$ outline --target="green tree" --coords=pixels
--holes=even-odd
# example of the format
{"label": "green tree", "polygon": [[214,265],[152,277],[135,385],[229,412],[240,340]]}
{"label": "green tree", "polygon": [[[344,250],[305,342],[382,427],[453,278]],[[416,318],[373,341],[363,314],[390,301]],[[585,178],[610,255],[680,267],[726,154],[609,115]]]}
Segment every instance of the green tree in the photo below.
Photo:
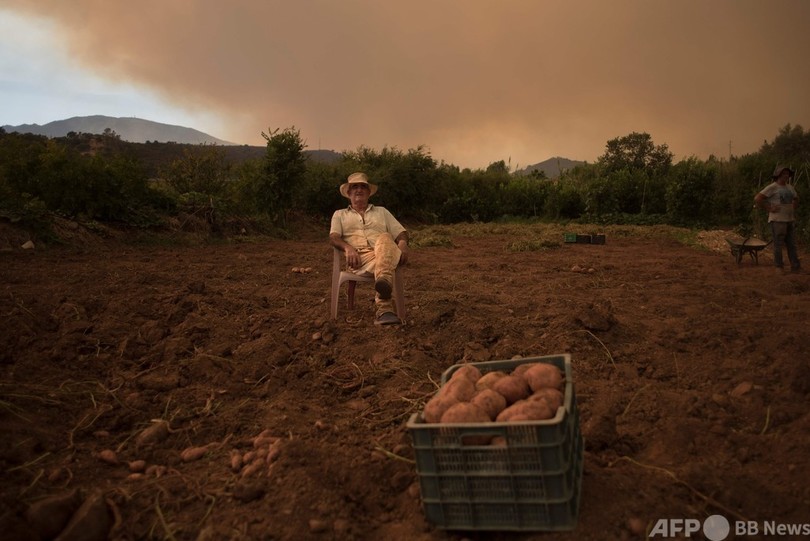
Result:
{"label": "green tree", "polygon": [[777,163],[792,164],[793,168],[795,169],[802,165],[810,163],[810,131],[805,132],[801,125],[792,126],[788,124],[779,130],[779,132],[772,142],[765,142],[761,148],[760,153],[771,160],[775,167]]}
{"label": "green tree", "polygon": [[182,157],[172,161],[164,175],[170,186],[179,194],[194,192],[210,196],[218,197],[224,194],[231,179],[231,166],[227,159],[224,149],[215,145],[201,145],[197,147],[184,149]]}
{"label": "green tree", "polygon": [[[651,180],[659,179],[665,176],[672,165],[673,154],[669,150],[667,144],[655,145],[650,134],[634,132],[630,134],[607,141],[605,154],[598,158],[597,163],[605,175],[613,175],[623,171],[630,174],[616,177],[623,180],[625,184],[620,188],[623,193],[620,197],[619,206],[626,212],[637,212],[646,213],[649,207],[648,203],[648,189]],[[640,192],[637,199],[633,192]]]}
{"label": "green tree", "polygon": [[299,131],[292,127],[282,131],[278,129],[261,134],[267,143],[262,170],[258,181],[257,200],[260,211],[269,215],[276,225],[286,229],[288,214],[292,207],[293,198],[297,187],[302,185],[307,167],[306,163],[307,159],[304,151],[306,144],[301,138]]}
{"label": "green tree", "polygon": [[666,194],[667,204],[667,213],[675,219],[675,223],[701,224],[712,223],[716,218],[713,212],[716,204],[715,192],[716,188],[715,181],[717,174],[717,168],[710,163],[703,162],[694,157],[681,161],[673,167],[669,177]]}
{"label": "green tree", "polygon": [[435,161],[423,145],[405,152],[396,148],[386,147],[379,151],[362,146],[357,151],[344,153],[342,167],[346,176],[353,171],[364,171],[373,182],[379,185],[380,189],[374,200],[375,203],[386,207],[400,218],[413,218],[425,221],[434,221],[447,195],[444,177],[440,172]]}
{"label": "green tree", "polygon": [[634,132],[630,134],[607,141],[605,154],[598,158],[597,163],[601,165],[605,171],[609,173],[626,169],[630,171],[644,171],[650,176],[665,175],[672,163],[673,154],[669,150],[666,144],[658,145],[654,144],[651,137],[648,133],[640,133]]}

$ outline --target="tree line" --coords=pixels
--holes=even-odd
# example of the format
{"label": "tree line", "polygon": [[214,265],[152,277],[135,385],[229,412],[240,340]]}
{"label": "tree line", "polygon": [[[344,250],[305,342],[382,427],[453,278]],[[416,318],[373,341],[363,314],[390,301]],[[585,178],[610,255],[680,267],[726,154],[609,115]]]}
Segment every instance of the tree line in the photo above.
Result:
{"label": "tree line", "polygon": [[[184,146],[179,154],[161,163],[144,159],[143,144],[124,143],[113,131],[98,135],[72,133],[62,139],[0,131],[0,218],[41,228],[54,213],[80,220],[115,223],[138,228],[159,228],[170,215],[200,214],[215,231],[223,232],[247,221],[266,232],[285,233],[291,212],[328,220],[334,210],[346,205],[337,188],[352,171],[363,170],[381,187],[373,202],[386,207],[402,219],[414,223],[449,223],[504,220],[571,221],[595,224],[667,224],[697,228],[734,227],[742,234],[756,233],[767,238],[766,217],[752,208],[753,196],[769,182],[776,164],[786,164],[798,172],[793,181],[802,201],[807,193],[810,158],[810,132],[797,125],[786,125],[755,153],[723,159],[712,156],[705,160],[692,156],[675,163],[667,144],[656,144],[649,134],[636,132],[610,140],[596,163],[587,163],[562,172],[558,178],[548,178],[541,172],[512,171],[503,160],[473,171],[435,160],[424,146],[407,150],[363,147],[338,154],[334,161],[310,160],[300,132],[293,127],[262,133],[267,145],[260,155],[234,160],[230,148],[213,145]],[[810,241],[810,212],[799,211],[798,228],[801,241]]]}

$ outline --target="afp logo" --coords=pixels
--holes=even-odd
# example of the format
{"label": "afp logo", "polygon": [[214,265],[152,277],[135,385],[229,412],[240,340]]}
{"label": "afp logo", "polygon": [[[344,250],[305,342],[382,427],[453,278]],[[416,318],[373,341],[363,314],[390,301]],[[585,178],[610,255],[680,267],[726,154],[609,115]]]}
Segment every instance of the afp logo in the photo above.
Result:
{"label": "afp logo", "polygon": [[710,541],[722,541],[726,539],[730,532],[730,525],[727,519],[720,515],[712,515],[702,522],[697,519],[659,519],[652,528],[649,534],[649,538],[665,538],[682,537],[689,538],[694,534],[702,531],[703,535]]}

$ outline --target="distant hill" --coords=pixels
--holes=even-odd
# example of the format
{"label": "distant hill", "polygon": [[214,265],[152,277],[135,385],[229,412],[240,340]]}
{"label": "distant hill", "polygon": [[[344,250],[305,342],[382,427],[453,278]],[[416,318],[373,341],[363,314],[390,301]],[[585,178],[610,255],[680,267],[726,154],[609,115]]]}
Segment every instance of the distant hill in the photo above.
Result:
{"label": "distant hill", "polygon": [[[71,144],[77,145],[88,144],[82,138],[76,139],[66,138],[68,133],[91,135],[102,135],[108,129],[117,134],[117,148],[127,148],[130,155],[140,160],[150,174],[157,174],[159,167],[182,157],[185,151],[190,147],[208,144],[221,146],[230,162],[236,164],[249,160],[260,159],[266,154],[266,146],[238,145],[212,136],[194,129],[135,118],[120,118],[98,115],[59,120],[42,125],[35,124],[14,126],[6,125],[1,127],[8,133],[28,133],[53,138],[63,138]],[[329,163],[337,163],[343,154],[330,150],[319,150],[304,150],[307,156],[314,161]]]}
{"label": "distant hill", "polygon": [[102,134],[108,129],[114,131],[123,141],[138,143],[144,143],[148,141],[159,142],[172,142],[180,144],[202,144],[235,145],[233,143],[220,139],[194,129],[131,117],[122,118],[97,115],[93,116],[76,117],[50,122],[44,125],[32,124],[25,124],[17,126],[5,125],[1,127],[8,133],[16,132],[23,133],[29,133],[51,137],[65,137],[69,132],[96,134]]}
{"label": "distant hill", "polygon": [[558,178],[562,171],[570,170],[577,166],[586,164],[588,162],[572,160],[560,157],[554,157],[533,165],[530,165],[516,172],[519,174],[529,174],[534,171],[541,171],[545,173],[546,177],[550,178]]}

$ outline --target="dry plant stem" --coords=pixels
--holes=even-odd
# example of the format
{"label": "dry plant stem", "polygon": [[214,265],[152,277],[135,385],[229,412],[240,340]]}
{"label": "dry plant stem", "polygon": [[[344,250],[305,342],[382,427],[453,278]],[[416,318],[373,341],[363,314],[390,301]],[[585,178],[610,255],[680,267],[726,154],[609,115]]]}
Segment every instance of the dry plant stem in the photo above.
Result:
{"label": "dry plant stem", "polygon": [[415,464],[415,460],[409,459],[396,454],[387,450],[375,442],[374,449],[382,453],[386,456],[393,459],[402,461],[409,464]]}
{"label": "dry plant stem", "polygon": [[676,354],[673,351],[673,358],[675,366],[676,372],[676,381],[680,383],[680,372]]}
{"label": "dry plant stem", "polygon": [[203,517],[198,522],[198,526],[201,527],[209,516],[213,508],[217,501],[217,496],[210,494],[206,494],[204,499],[210,499],[211,501]]}
{"label": "dry plant stem", "polygon": [[119,509],[116,503],[111,498],[107,497],[105,501],[108,507],[111,511],[113,516],[113,524],[110,530],[111,534],[118,531],[122,525],[122,517]]}
{"label": "dry plant stem", "polygon": [[766,417],[764,426],[760,433],[760,435],[764,435],[767,430],[769,426],[770,418],[770,411],[771,409],[769,405],[766,410]]}
{"label": "dry plant stem", "polygon": [[96,414],[90,422],[83,426],[82,425],[86,419],[91,415],[89,414],[85,415],[79,422],[79,423],[70,430],[68,435],[69,439],[69,444],[68,449],[72,449],[74,446],[74,441],[73,441],[75,432],[79,430],[88,428],[93,425],[98,418],[102,415],[107,412],[113,408],[108,408],[101,411]]}
{"label": "dry plant stem", "polygon": [[159,500],[160,493],[157,493],[155,500],[155,510],[161,525],[163,527],[165,534],[165,538],[171,540],[176,541],[174,535],[166,521],[161,508]]}
{"label": "dry plant stem", "polygon": [[9,402],[4,401],[0,400],[0,408],[4,409],[13,415],[26,422],[30,423],[32,421],[14,410],[22,411],[22,409]]}
{"label": "dry plant stem", "polygon": [[28,395],[12,393],[9,393],[4,395],[5,398],[14,398],[35,400],[47,405],[54,405],[56,406],[64,404],[61,401],[34,395]]}
{"label": "dry plant stem", "polygon": [[589,330],[585,329],[579,330],[571,331],[571,333],[584,332],[588,334],[596,340],[602,347],[605,351],[611,363],[615,369],[617,368],[614,360],[611,353],[602,341]]}
{"label": "dry plant stem", "polygon": [[[644,464],[637,461],[627,456],[620,456],[617,460],[624,460],[641,467],[662,473],[668,476],[677,483],[682,485],[688,489],[703,500],[708,504],[722,511],[728,516],[732,516],[741,521],[747,522],[749,519],[724,505],[711,497],[704,494],[676,476],[672,471],[661,467]],[[615,462],[610,464],[611,467]]]}
{"label": "dry plant stem", "polygon": [[20,496],[24,495],[27,491],[34,487],[44,474],[45,469],[40,469],[37,473],[37,474],[34,478],[31,483],[20,492]]}
{"label": "dry plant stem", "polygon": [[621,415],[623,416],[627,414],[630,408],[630,407],[637,396],[648,387],[652,384],[647,384],[638,390],[631,398]]}
{"label": "dry plant stem", "polygon": [[18,470],[27,468],[37,463],[43,459],[51,454],[50,452],[46,452],[33,460],[17,466],[10,468],[5,472],[9,473]]}

